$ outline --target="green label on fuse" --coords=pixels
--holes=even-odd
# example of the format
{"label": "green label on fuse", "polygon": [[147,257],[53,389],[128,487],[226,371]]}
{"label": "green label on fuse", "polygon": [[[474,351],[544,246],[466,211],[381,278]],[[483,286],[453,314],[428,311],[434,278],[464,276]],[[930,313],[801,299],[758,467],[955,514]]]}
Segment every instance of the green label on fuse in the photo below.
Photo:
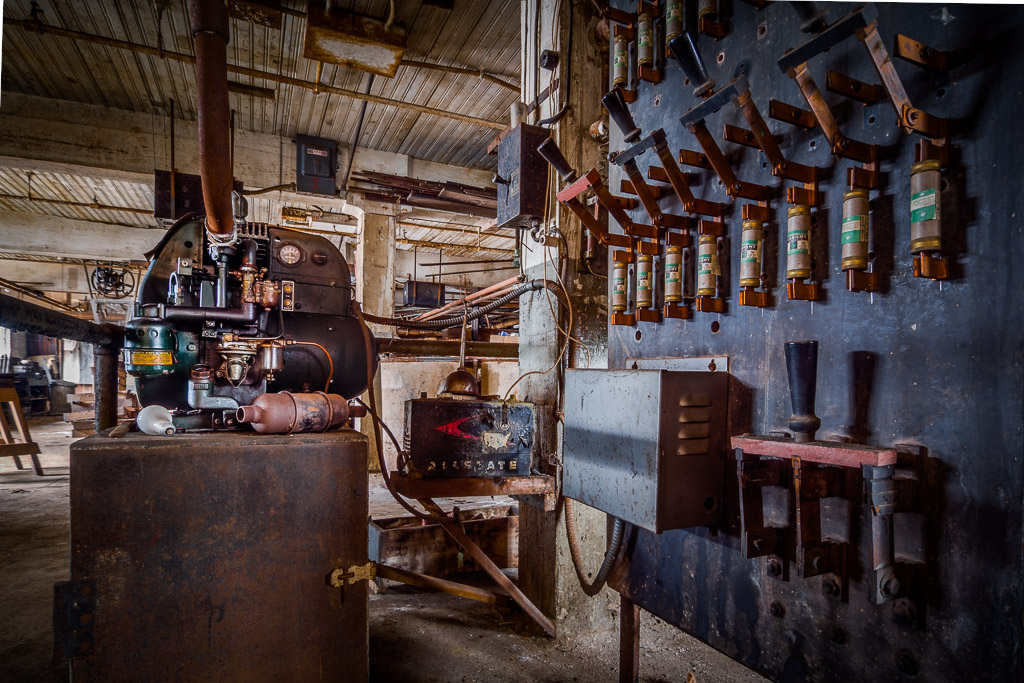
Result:
{"label": "green label on fuse", "polygon": [[616,68],[620,67],[624,68],[628,66],[628,59],[626,51],[617,49],[614,56],[614,65]]}
{"label": "green label on fuse", "polygon": [[809,231],[797,229],[788,231],[787,242],[787,254],[791,255],[798,254],[809,254]]}
{"label": "green label on fuse", "polygon": [[867,235],[863,228],[865,217],[857,215],[844,218],[843,223],[841,237],[841,244],[847,244],[856,243],[866,241]]}
{"label": "green label on fuse", "polygon": [[652,32],[648,24],[638,30],[638,47],[651,47],[651,36]]}
{"label": "green label on fuse", "polygon": [[747,240],[742,242],[741,247],[741,262],[758,262],[760,259],[761,246],[759,241],[755,240]]}
{"label": "green label on fuse", "polygon": [[707,275],[714,274],[714,260],[712,255],[706,255],[698,257],[698,275]]}
{"label": "green label on fuse", "polygon": [[666,266],[665,277],[667,283],[676,283],[680,281],[679,274],[680,276],[680,268],[678,264],[673,264]]}
{"label": "green label on fuse", "polygon": [[621,293],[625,293],[626,287],[625,278],[617,277],[613,279],[613,292],[617,294]]}
{"label": "green label on fuse", "polygon": [[936,219],[938,211],[938,196],[934,188],[930,188],[913,194],[911,198],[911,222],[914,223]]}

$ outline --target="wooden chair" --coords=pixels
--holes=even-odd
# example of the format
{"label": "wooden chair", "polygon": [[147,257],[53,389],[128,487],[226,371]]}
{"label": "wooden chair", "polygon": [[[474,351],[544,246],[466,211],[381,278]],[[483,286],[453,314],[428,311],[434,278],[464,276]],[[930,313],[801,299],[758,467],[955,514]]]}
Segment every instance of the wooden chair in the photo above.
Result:
{"label": "wooden chair", "polygon": [[[38,445],[32,442],[16,390],[13,386],[0,386],[0,440],[0,456],[12,456],[18,469],[25,469],[19,456],[27,455],[31,457],[35,473],[39,476],[43,476],[44,472],[38,457],[40,451]],[[14,441],[3,407],[4,403],[9,405],[14,424],[21,442]]]}

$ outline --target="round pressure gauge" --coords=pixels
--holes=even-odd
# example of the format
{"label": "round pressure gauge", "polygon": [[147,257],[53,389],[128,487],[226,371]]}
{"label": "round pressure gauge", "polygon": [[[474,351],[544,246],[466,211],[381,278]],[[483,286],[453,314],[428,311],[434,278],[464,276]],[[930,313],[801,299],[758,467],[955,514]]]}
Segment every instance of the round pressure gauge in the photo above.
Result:
{"label": "round pressure gauge", "polygon": [[278,258],[285,266],[293,266],[299,263],[302,257],[302,252],[298,247],[292,244],[285,244],[280,247],[278,254]]}

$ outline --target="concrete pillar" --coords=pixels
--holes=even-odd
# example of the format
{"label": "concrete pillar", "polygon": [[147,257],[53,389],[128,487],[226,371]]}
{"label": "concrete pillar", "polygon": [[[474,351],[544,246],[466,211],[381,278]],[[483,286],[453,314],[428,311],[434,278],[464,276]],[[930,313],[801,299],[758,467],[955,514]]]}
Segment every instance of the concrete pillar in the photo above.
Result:
{"label": "concrete pillar", "polygon": [[[581,173],[598,164],[602,151],[588,133],[589,125],[601,116],[600,98],[603,93],[602,55],[594,33],[600,18],[589,3],[561,3],[556,0],[526,0],[522,7],[522,84],[524,101],[531,101],[548,83],[544,70],[539,80],[533,77],[539,50],[559,45],[560,52],[568,46],[568,12],[573,12],[572,58],[560,53],[559,80],[563,85],[531,120],[544,119],[559,110],[567,94],[571,108],[551,130],[568,161]],[[615,628],[616,595],[607,589],[595,598],[587,598],[578,585],[568,548],[562,509],[549,513],[529,504],[520,505],[520,587],[546,613],[555,619],[560,637]],[[564,284],[573,306],[572,333],[590,349],[590,367],[607,367],[607,280],[590,274],[579,258],[581,233],[578,221],[555,201],[557,175],[551,173],[551,221],[565,238],[568,251]],[[545,296],[541,293],[521,299],[520,372],[547,370],[554,364],[562,345]],[[519,397],[545,405],[546,426],[541,437],[546,453],[560,458],[561,430],[554,417],[559,394],[560,372],[529,376],[519,384]],[[595,574],[606,548],[606,515],[576,504],[576,526],[586,572]],[[546,249],[526,238],[531,251],[524,250],[523,258],[527,277],[555,279],[559,264],[559,240],[552,240]],[[586,367],[586,353],[574,343],[567,352],[570,367]],[[545,252],[550,260],[544,265]],[[564,71],[568,62],[571,73]]]}
{"label": "concrete pillar", "polygon": [[[364,211],[361,221],[355,266],[356,274],[356,296],[364,311],[379,316],[390,317],[394,316],[394,299],[396,220],[393,207],[379,204],[360,205]],[[360,422],[360,430],[370,438],[370,472],[379,471],[376,455],[375,436],[371,421],[363,418]],[[379,371],[375,377],[372,389],[378,409],[382,409],[381,378]],[[370,327],[378,338],[392,335],[394,329],[370,323]],[[364,395],[363,400],[369,403],[368,398]]]}

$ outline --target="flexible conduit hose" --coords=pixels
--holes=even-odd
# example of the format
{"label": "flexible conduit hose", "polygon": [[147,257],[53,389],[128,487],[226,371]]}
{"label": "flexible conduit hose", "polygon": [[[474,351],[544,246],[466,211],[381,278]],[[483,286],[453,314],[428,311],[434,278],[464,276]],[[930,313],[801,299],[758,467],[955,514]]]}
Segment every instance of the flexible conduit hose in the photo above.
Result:
{"label": "flexible conduit hose", "polygon": [[485,305],[473,308],[467,315],[461,314],[430,320],[417,321],[409,319],[382,317],[373,315],[363,311],[362,316],[366,321],[381,325],[403,327],[411,329],[440,329],[462,324],[466,321],[474,320],[518,298],[527,293],[547,289],[557,296],[564,307],[569,305],[566,293],[558,283],[549,280],[537,279],[521,284],[506,294]]}
{"label": "flexible conduit hose", "polygon": [[573,565],[579,582],[584,593],[591,597],[597,595],[603,587],[614,565],[623,541],[625,526],[625,522],[619,518],[613,518],[614,522],[610,541],[601,566],[592,582],[588,581],[582,569],[582,560],[576,533],[572,501],[569,497],[564,497],[563,505],[566,533]]}

